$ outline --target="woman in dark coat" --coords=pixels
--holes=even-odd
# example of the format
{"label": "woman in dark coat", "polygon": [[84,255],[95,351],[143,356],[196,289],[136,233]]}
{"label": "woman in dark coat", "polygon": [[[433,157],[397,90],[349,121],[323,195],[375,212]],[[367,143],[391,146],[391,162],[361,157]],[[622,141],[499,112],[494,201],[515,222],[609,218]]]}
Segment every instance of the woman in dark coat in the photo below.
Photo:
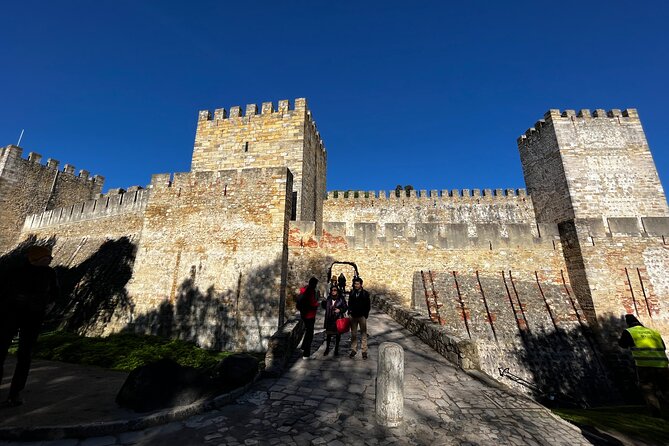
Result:
{"label": "woman in dark coat", "polygon": [[335,343],[334,354],[336,357],[339,353],[339,343],[342,335],[338,333],[336,323],[337,319],[343,318],[348,308],[345,298],[339,294],[339,291],[337,287],[332,287],[330,290],[330,294],[326,300],[322,301],[321,305],[325,310],[324,326],[327,335],[326,340],[326,349],[324,353],[324,357],[328,355],[330,351],[331,338],[335,335]]}

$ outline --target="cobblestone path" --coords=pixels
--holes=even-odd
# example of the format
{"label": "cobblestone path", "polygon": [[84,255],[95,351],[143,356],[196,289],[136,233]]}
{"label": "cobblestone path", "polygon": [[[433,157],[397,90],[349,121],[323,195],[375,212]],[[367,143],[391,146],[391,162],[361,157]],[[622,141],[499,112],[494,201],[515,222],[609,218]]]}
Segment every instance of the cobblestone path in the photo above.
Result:
{"label": "cobblestone path", "polygon": [[[313,359],[303,360],[296,354],[295,361],[281,378],[262,380],[233,404],[216,411],[159,427],[107,437],[34,443],[45,446],[162,445],[168,446],[207,445],[449,445],[590,445],[577,428],[552,415],[548,410],[528,399],[482,383],[452,365],[386,315],[373,310],[369,320],[369,359],[363,360],[359,354],[353,359],[348,357],[350,344],[349,335],[343,335],[341,355],[324,357],[323,333],[315,335]],[[405,349],[405,396],[404,423],[396,428],[383,428],[375,422],[375,382],[378,347],[384,341],[396,342]]]}

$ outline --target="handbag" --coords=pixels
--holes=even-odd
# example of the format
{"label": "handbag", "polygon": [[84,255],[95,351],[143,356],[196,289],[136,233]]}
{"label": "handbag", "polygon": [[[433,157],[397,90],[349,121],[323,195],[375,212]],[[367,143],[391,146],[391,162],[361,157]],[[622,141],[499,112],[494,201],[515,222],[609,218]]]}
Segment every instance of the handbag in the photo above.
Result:
{"label": "handbag", "polygon": [[338,334],[342,334],[347,332],[350,330],[351,320],[349,317],[344,317],[346,318],[341,318],[336,320],[336,325]]}

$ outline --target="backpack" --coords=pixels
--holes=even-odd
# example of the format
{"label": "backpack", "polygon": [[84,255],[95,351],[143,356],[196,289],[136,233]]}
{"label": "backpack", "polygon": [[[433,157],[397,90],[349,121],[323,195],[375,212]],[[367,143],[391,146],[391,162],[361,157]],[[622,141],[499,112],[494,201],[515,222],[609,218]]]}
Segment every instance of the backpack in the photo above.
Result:
{"label": "backpack", "polygon": [[300,288],[300,293],[296,298],[296,309],[302,314],[309,310],[308,305],[308,300],[306,296],[306,288],[302,288],[301,290]]}

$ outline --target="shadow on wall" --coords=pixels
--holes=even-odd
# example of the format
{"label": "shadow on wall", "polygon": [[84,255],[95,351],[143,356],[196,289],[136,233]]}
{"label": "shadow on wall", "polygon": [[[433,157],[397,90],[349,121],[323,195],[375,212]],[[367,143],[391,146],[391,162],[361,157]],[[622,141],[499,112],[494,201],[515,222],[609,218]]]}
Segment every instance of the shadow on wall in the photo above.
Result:
{"label": "shadow on wall", "polygon": [[[49,313],[43,329],[48,330],[61,329],[88,335],[100,335],[104,326],[110,322],[115,314],[132,311],[132,306],[128,297],[125,287],[131,276],[136,247],[126,236],[115,240],[107,240],[87,259],[75,267],[69,267],[58,265],[54,267],[61,287],[59,299]],[[6,274],[12,268],[24,262],[27,248],[33,245],[47,245],[53,247],[57,241],[57,237],[41,240],[31,236],[22,242],[10,252],[0,257],[0,268],[3,280],[10,280]]]}
{"label": "shadow on wall", "polygon": [[55,266],[61,286],[61,300],[52,311],[53,323],[61,321],[58,328],[91,336],[102,335],[105,327],[116,317],[132,313],[133,305],[127,293],[126,286],[131,277],[137,248],[126,236],[118,239],[105,241],[91,256],[76,266],[69,268],[62,266]]}
{"label": "shadow on wall", "polygon": [[[458,274],[459,289],[435,278],[440,308],[442,327],[446,334],[455,338],[474,341],[481,369],[501,382],[524,391],[545,405],[560,406],[586,406],[626,402],[639,403],[635,380],[635,373],[631,355],[617,347],[617,340],[624,327],[619,317],[600,318],[595,330],[579,319],[566,302],[568,295],[558,292],[560,287],[545,281],[541,283],[541,291],[534,281],[514,279],[513,287],[508,287],[515,293],[506,295],[501,279],[482,277],[478,284],[465,274]],[[384,294],[400,306],[403,300],[382,287],[375,287],[369,291]],[[430,325],[427,310],[423,307],[420,311],[426,323]],[[545,300],[540,291],[546,293]],[[545,310],[550,306],[552,313]]]}
{"label": "shadow on wall", "polygon": [[[606,340],[593,332],[588,326],[565,329],[561,328],[548,332],[537,332],[523,331],[521,335],[522,347],[513,349],[518,362],[532,375],[531,386],[527,386],[536,400],[547,406],[571,407],[578,406],[582,407],[625,402],[639,402],[635,396],[633,363],[627,360],[624,354],[617,346],[617,338]],[[613,318],[599,321],[609,329],[619,326],[619,321]],[[518,382],[512,373],[500,369],[502,383],[506,379]],[[610,349],[603,348],[606,342],[613,343]]]}
{"label": "shadow on wall", "polygon": [[243,275],[239,274],[237,283],[228,286],[225,291],[217,291],[213,285],[204,290],[197,285],[199,270],[195,265],[191,265],[189,277],[179,285],[173,301],[164,300],[155,310],[134,317],[123,330],[180,339],[194,342],[201,347],[218,350],[237,350],[260,351],[266,349],[269,337],[279,329],[279,314],[282,308],[280,296],[276,295],[277,283],[280,278],[281,264],[278,260]]}

